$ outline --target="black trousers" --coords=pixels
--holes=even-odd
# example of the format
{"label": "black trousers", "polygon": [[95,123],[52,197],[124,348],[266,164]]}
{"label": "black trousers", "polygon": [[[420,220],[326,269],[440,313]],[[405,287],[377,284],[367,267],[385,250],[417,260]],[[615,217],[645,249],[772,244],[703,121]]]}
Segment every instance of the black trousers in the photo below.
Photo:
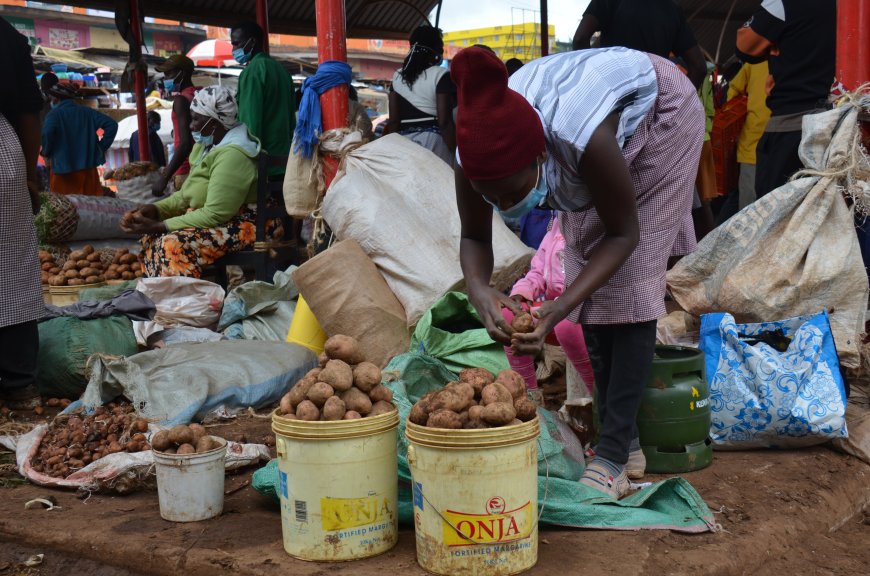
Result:
{"label": "black trousers", "polygon": [[765,132],[757,144],[756,153],[756,172],[755,187],[757,199],[785,184],[794,173],[803,168],[798,153],[802,132],[798,130],[789,132]]}
{"label": "black trousers", "polygon": [[35,377],[39,344],[39,337],[37,321],[32,321],[0,328],[0,395],[6,398],[15,398],[25,388],[31,385],[35,387],[36,383]]}
{"label": "black trousers", "polygon": [[620,464],[627,463],[630,441],[638,435],[636,420],[645,387],[650,376],[655,350],[657,321],[653,320],[641,323],[606,325],[583,325],[584,335],[595,378],[598,400],[597,406],[601,427],[599,443],[596,448],[596,453],[607,459]]}

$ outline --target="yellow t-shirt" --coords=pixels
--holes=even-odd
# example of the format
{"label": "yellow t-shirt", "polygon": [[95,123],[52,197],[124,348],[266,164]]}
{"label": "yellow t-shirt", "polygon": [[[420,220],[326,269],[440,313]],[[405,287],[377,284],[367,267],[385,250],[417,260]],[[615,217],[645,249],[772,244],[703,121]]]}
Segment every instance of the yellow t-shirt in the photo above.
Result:
{"label": "yellow t-shirt", "polygon": [[728,99],[741,95],[747,95],[747,117],[738,140],[737,159],[739,163],[756,164],[756,146],[764,131],[771,113],[766,104],[766,84],[769,74],[768,63],[765,61],[757,64],[744,64],[729,86]]}

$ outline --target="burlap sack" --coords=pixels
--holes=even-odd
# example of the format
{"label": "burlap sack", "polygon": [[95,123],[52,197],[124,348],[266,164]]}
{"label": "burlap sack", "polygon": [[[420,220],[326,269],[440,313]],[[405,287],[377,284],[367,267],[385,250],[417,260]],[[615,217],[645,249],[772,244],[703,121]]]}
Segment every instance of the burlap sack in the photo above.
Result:
{"label": "burlap sack", "polygon": [[313,171],[313,160],[306,158],[301,154],[294,153],[291,148],[286,167],[283,184],[283,194],[285,206],[288,215],[300,218],[310,216],[315,209],[318,195],[317,177]]}
{"label": "burlap sack", "polygon": [[338,243],[308,261],[293,272],[292,276],[302,295],[327,335],[344,334],[354,337],[359,341],[367,360],[383,368],[393,356],[407,352],[410,340],[409,333],[406,326],[404,309],[385,281],[372,261],[355,240],[347,240]]}

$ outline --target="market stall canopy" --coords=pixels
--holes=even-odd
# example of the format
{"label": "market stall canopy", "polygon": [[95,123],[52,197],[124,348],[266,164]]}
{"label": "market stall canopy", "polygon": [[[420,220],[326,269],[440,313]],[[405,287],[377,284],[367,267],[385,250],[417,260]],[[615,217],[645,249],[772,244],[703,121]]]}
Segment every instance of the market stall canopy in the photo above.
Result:
{"label": "market stall canopy", "polygon": [[735,53],[736,32],[752,15],[761,5],[761,0],[677,0],[677,4],[681,7],[701,47],[708,53],[708,57],[716,59],[719,65],[725,62]]}
{"label": "market stall canopy", "polygon": [[[362,38],[399,39],[405,40],[414,28],[427,21],[427,16],[437,4],[439,0],[346,0],[345,5],[347,37]],[[144,4],[144,16],[227,27],[236,22],[255,19],[255,2],[251,0],[148,0]],[[314,35],[315,29],[315,0],[269,0],[269,25],[271,33],[305,35]],[[64,3],[77,6],[113,11],[117,0],[72,0]]]}

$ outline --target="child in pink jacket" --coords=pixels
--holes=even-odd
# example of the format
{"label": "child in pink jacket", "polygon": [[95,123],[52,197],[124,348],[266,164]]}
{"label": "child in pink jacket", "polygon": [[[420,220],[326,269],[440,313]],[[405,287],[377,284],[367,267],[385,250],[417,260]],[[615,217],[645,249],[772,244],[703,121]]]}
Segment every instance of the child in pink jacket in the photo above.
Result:
{"label": "child in pink jacket", "polygon": [[[559,217],[553,219],[551,227],[543,239],[531,263],[531,268],[525,276],[516,282],[511,291],[511,298],[518,301],[525,309],[529,309],[534,302],[557,299],[563,293],[565,286],[565,275],[562,259],[562,254],[565,247],[565,239],[560,230]],[[574,366],[591,392],[594,377],[583,334],[582,326],[565,319],[555,326],[553,334],[569,360]],[[531,394],[541,405],[536,376],[535,358],[531,356],[516,356],[510,346],[505,346],[505,352],[512,369],[522,375]],[[514,320],[514,314],[508,308],[502,308],[502,314],[508,324]]]}

